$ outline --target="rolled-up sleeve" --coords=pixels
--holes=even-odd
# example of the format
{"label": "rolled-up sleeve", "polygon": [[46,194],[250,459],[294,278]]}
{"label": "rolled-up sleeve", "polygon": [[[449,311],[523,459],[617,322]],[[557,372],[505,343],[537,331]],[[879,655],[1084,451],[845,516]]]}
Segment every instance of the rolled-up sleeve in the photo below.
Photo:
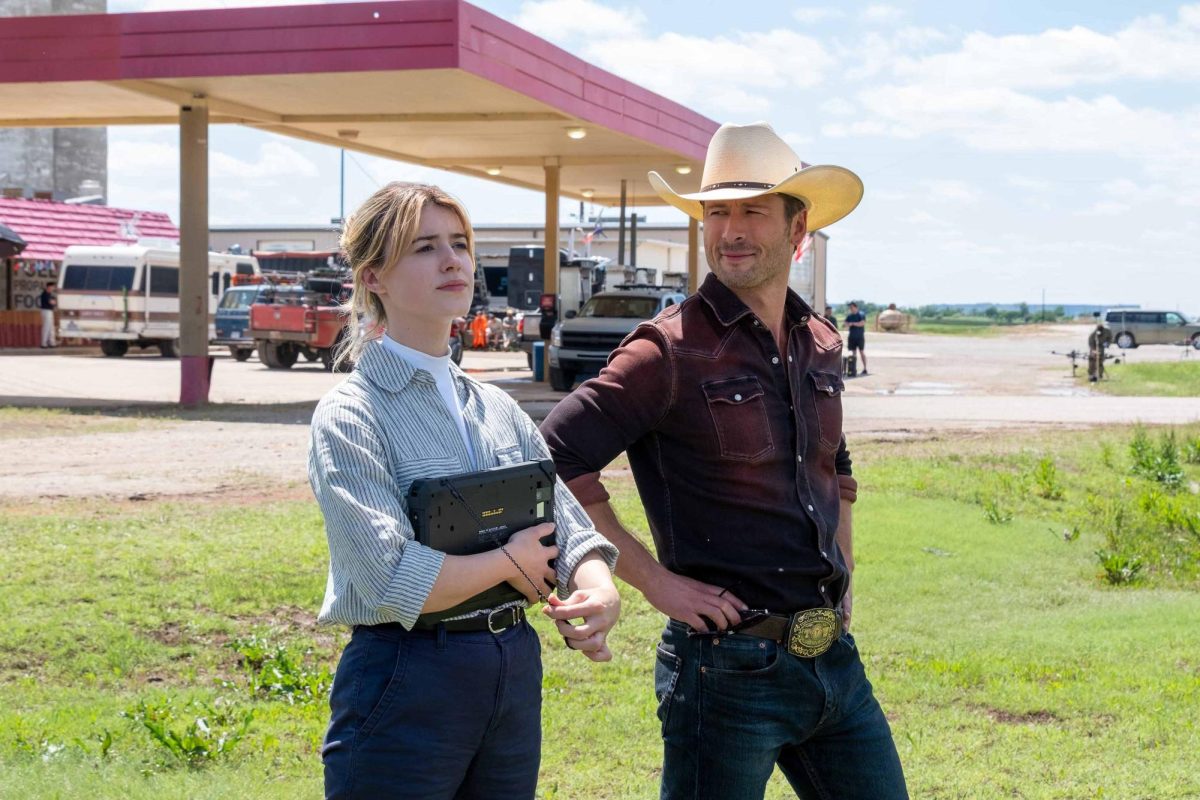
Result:
{"label": "rolled-up sleeve", "polygon": [[[556,480],[554,501],[556,529],[556,544],[560,548],[556,564],[557,593],[564,599],[570,594],[569,587],[570,580],[580,562],[591,552],[596,552],[603,558],[611,571],[615,572],[618,551],[616,547],[598,532],[578,501],[561,480]],[[534,423],[522,412],[518,410],[520,417],[519,427],[524,457],[529,460],[550,459],[549,449]]]}
{"label": "rolled-up sleeve", "polygon": [[388,467],[387,450],[368,411],[347,396],[327,396],[314,413],[309,458],[309,479],[324,517],[331,562],[330,583],[333,589],[348,596],[327,597],[321,621],[373,624],[395,621],[410,629],[415,623],[440,572],[445,554],[416,543],[397,486]]}
{"label": "rolled-up sleeve", "polygon": [[674,369],[667,352],[668,344],[660,331],[651,324],[642,324],[611,355],[607,365],[596,378],[588,381],[560,401],[540,425],[560,476],[583,506],[605,501],[610,497],[600,479],[600,471],[616,457],[657,425],[669,412],[674,402]]}

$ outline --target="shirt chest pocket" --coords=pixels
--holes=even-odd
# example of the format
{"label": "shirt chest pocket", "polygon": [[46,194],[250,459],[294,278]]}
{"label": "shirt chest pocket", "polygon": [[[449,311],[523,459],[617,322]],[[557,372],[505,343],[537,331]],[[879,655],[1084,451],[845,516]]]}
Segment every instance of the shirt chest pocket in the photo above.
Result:
{"label": "shirt chest pocket", "polygon": [[702,385],[709,412],[714,425],[722,457],[745,461],[758,461],[771,453],[774,449],[763,389],[758,379],[752,375],[709,382]]}
{"label": "shirt chest pocket", "polygon": [[809,372],[814,390],[815,415],[817,420],[821,445],[828,450],[836,449],[839,445],[842,432],[842,412],[841,397],[844,387],[843,379],[836,374],[823,372]]}

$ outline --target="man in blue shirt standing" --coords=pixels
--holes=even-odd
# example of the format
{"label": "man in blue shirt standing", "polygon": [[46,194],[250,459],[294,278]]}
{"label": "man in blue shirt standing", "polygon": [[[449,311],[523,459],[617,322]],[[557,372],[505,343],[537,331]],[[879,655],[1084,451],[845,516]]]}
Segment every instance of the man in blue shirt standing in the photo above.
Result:
{"label": "man in blue shirt standing", "polygon": [[849,306],[849,312],[845,319],[845,323],[848,329],[847,350],[849,355],[854,355],[857,351],[857,357],[862,363],[861,375],[865,376],[868,374],[865,353],[865,327],[866,315],[859,310],[857,303],[851,302]]}

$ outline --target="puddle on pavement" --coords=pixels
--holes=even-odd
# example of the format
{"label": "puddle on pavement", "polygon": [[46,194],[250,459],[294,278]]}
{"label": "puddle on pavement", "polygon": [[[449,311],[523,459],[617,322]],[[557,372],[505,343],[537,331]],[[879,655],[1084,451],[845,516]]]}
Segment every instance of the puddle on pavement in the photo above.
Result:
{"label": "puddle on pavement", "polygon": [[1039,390],[1039,394],[1048,396],[1059,397],[1082,397],[1091,396],[1093,393],[1087,389],[1078,387],[1044,387]]}
{"label": "puddle on pavement", "polygon": [[962,387],[961,384],[934,382],[910,382],[899,384],[895,389],[879,391],[880,394],[902,396],[951,396],[957,394]]}

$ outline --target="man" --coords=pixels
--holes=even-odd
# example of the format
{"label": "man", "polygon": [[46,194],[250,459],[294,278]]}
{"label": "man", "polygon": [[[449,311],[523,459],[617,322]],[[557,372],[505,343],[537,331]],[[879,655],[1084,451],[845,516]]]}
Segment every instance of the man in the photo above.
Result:
{"label": "man", "polygon": [[1101,321],[1099,312],[1095,312],[1093,316],[1096,322],[1096,326],[1088,336],[1088,376],[1089,382],[1096,382],[1105,377],[1104,361],[1106,360],[1106,349],[1113,341],[1111,330]]}
{"label": "man", "polygon": [[850,355],[855,355],[857,350],[857,358],[862,364],[861,375],[865,376],[868,374],[865,353],[865,326],[866,316],[859,309],[858,304],[852,301],[849,305],[849,312],[845,319],[848,330],[847,348]]}
{"label": "man", "polygon": [[52,282],[48,282],[39,297],[39,307],[42,325],[40,347],[45,348],[57,347],[55,335],[55,321],[54,314],[57,303],[55,295],[56,285]]}
{"label": "man", "polygon": [[838,326],[838,322],[831,305],[826,305],[824,311],[824,316],[836,330]]}
{"label": "man", "polygon": [[[767,124],[721,126],[709,146],[700,193],[679,196],[654,172],[649,181],[666,201],[704,222],[704,246],[712,271],[696,294],[636,329],[614,353],[604,371],[560,402],[542,426],[560,474],[602,532],[623,552],[617,573],[670,618],[657,651],[655,680],[664,745],[662,798],[760,799],[776,763],[800,797],[881,800],[907,797],[899,757],[850,635],[851,509],[857,490],[841,426],[841,337],[787,286],[790,255],[807,232],[831,224],[855,208],[863,191],[857,175],[839,167],[801,167],[801,161]],[[617,521],[598,471],[626,450],[657,548],[657,560]]]}

